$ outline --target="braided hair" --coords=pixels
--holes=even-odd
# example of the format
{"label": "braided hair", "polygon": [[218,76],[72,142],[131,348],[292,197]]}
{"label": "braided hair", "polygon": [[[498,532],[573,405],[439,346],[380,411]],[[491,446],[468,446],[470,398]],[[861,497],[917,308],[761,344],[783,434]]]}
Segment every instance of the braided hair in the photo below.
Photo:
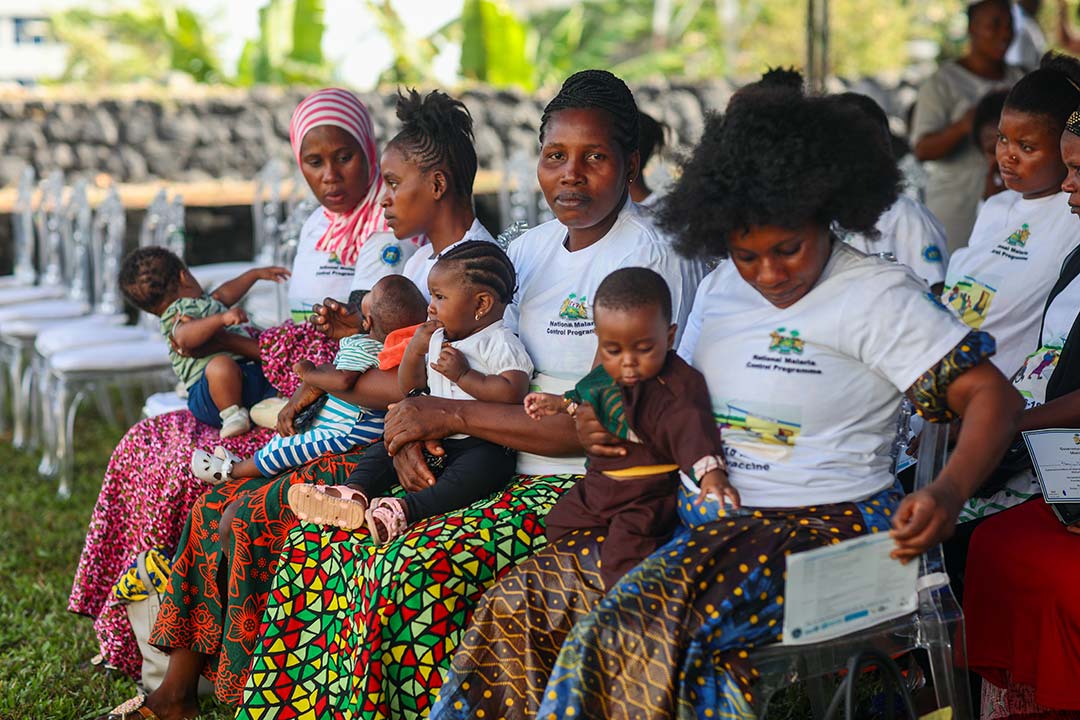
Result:
{"label": "braided hair", "polygon": [[508,304],[512,302],[516,286],[516,272],[512,263],[504,251],[492,242],[470,240],[457,245],[440,255],[437,265],[452,264],[458,265],[467,281],[490,290],[501,303]]}
{"label": "braided hair", "polygon": [[467,199],[471,197],[478,163],[474,145],[473,120],[466,106],[461,102],[438,90],[433,90],[422,98],[415,89],[409,89],[407,95],[398,91],[396,114],[404,127],[388,144],[399,149],[406,159],[416,163],[422,173],[439,167],[447,173],[451,194]]}
{"label": "braided hair", "polygon": [[646,113],[638,111],[639,127],[639,142],[638,147],[640,154],[640,168],[645,168],[654,153],[658,151],[662,152],[665,147],[665,133],[667,126]]}
{"label": "braided hair", "polygon": [[561,111],[571,109],[600,109],[610,116],[613,139],[627,156],[639,148],[639,125],[638,110],[631,91],[621,79],[606,70],[584,70],[570,76],[563,84],[559,92],[545,107],[541,120],[539,138],[543,142],[548,124],[553,115]]}
{"label": "braided hair", "polygon": [[163,247],[153,246],[134,250],[126,256],[121,265],[118,281],[121,292],[129,302],[142,311],[151,312],[157,307],[178,287],[180,275],[186,268],[182,260],[173,253]]}
{"label": "braided hair", "polygon": [[1003,108],[1047,117],[1058,135],[1064,130],[1067,119],[1080,102],[1080,61],[1070,56],[1050,51],[1043,56],[1038,69],[1027,74],[1016,83],[1006,97]]}

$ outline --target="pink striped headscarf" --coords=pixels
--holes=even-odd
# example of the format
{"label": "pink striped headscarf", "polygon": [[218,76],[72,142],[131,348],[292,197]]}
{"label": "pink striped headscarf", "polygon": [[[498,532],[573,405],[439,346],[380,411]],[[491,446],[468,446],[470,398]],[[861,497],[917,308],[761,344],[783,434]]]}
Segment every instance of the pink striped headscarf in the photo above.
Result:
{"label": "pink striped headscarf", "polygon": [[368,192],[353,210],[345,214],[339,214],[323,209],[331,224],[316,244],[316,250],[334,253],[345,267],[355,265],[360,248],[372,233],[388,229],[379,201],[383,187],[372,123],[367,109],[355,95],[345,89],[327,88],[316,92],[304,99],[294,111],[290,124],[290,141],[297,163],[301,164],[301,144],[307,133],[314,128],[327,125],[341,128],[354,137],[361,147],[369,169]]}

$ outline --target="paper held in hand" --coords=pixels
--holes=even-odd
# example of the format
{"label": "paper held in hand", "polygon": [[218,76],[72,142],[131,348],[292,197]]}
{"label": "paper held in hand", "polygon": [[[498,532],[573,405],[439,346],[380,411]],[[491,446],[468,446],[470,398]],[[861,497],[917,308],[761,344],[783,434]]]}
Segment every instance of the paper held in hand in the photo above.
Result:
{"label": "paper held in hand", "polygon": [[788,556],[784,606],[783,643],[792,645],[813,643],[841,636],[914,611],[917,605],[916,586],[920,564],[913,562],[903,565],[889,556],[896,544],[887,533],[882,532],[852,539],[817,549]]}
{"label": "paper held in hand", "polygon": [[1080,429],[1045,429],[1022,432],[1022,434],[1032,459],[1045,500],[1049,503],[1073,503],[1080,502]]}

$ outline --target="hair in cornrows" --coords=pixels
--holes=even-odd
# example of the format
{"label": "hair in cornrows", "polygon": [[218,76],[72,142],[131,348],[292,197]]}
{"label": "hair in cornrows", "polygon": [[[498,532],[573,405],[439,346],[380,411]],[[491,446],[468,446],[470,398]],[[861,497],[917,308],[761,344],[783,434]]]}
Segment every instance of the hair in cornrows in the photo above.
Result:
{"label": "hair in cornrows", "polygon": [[645,308],[657,308],[666,322],[670,322],[672,317],[672,302],[670,288],[662,276],[650,269],[642,267],[629,267],[619,269],[606,276],[599,286],[594,297],[594,308],[604,308],[610,310],[627,311]]}
{"label": "hair in cornrows", "polygon": [[1080,61],[1070,56],[1049,51],[1041,59],[1039,68],[1027,74],[1014,85],[1004,102],[1004,108],[1046,117],[1051,120],[1057,133],[1062,131],[1069,116],[1080,102]]}
{"label": "hair in cornrows", "polygon": [[628,154],[638,149],[639,137],[639,127],[638,110],[631,91],[621,79],[606,70],[584,70],[570,76],[564,83],[558,94],[546,106],[541,119],[539,137],[542,144],[549,120],[555,113],[570,109],[601,109],[611,117],[613,140]]}
{"label": "hair in cornrows", "polygon": [[447,173],[451,193],[463,198],[471,198],[477,167],[477,158],[474,144],[473,121],[467,107],[461,102],[435,89],[422,98],[415,89],[410,89],[406,95],[398,92],[396,115],[403,125],[402,129],[388,144],[396,147],[424,173],[439,167]]}
{"label": "hair in cornrows", "polygon": [[638,115],[639,123],[639,139],[640,165],[642,169],[646,167],[654,152],[663,150],[665,146],[665,134],[667,126],[646,113],[639,111]]}
{"label": "hair in cornrows", "polygon": [[440,257],[437,264],[455,263],[461,265],[462,272],[468,282],[490,289],[500,302],[508,304],[512,301],[516,286],[516,272],[512,263],[504,251],[492,242],[470,240],[462,243],[443,253]]}
{"label": "hair in cornrows", "polygon": [[181,259],[163,247],[152,246],[137,249],[127,255],[121,265],[118,282],[121,291],[128,301],[141,310],[148,312],[160,304],[167,295],[177,287],[180,274],[186,267]]}

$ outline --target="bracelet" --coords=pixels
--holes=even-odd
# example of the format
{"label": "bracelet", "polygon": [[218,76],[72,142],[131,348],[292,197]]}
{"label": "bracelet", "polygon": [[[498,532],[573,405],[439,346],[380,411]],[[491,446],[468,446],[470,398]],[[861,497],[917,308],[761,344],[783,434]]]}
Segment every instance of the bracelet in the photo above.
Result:
{"label": "bracelet", "polygon": [[568,415],[573,418],[574,417],[579,406],[579,403],[569,398],[563,397],[563,403]]}
{"label": "bracelet", "polygon": [[430,394],[430,390],[428,386],[414,388],[407,393],[405,397],[410,398],[417,397]]}

